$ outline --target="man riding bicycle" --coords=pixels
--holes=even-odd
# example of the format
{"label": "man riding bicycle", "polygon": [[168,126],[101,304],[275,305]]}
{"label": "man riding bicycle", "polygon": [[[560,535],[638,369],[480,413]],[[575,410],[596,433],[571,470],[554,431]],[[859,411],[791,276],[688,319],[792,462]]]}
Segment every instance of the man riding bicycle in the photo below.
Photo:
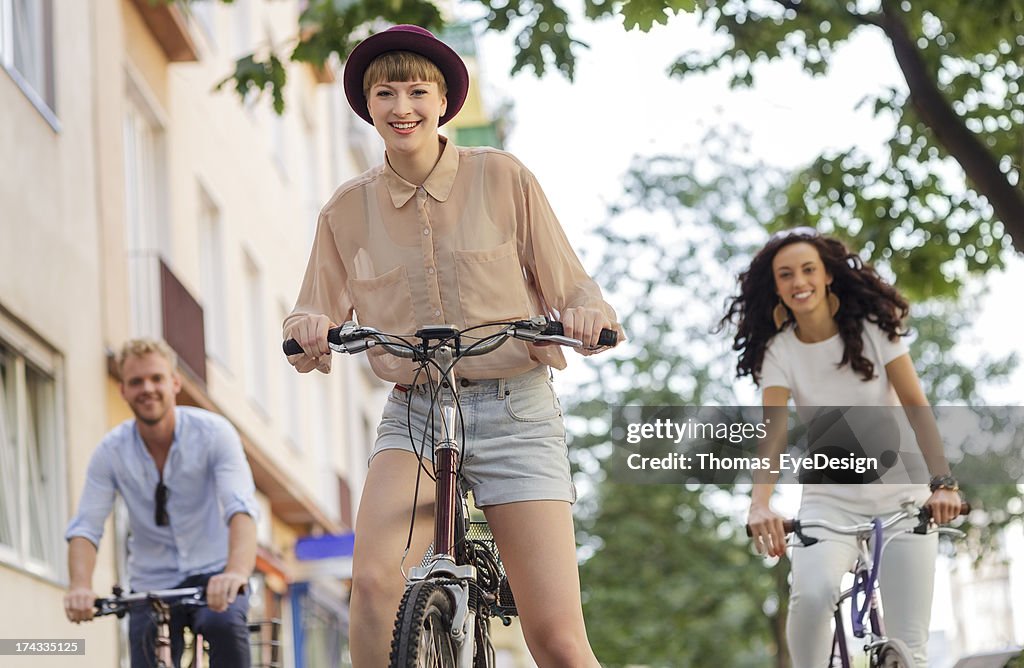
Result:
{"label": "man riding bicycle", "polygon": [[[76,623],[93,619],[96,594],[91,584],[103,528],[118,493],[125,500],[130,526],[128,569],[131,589],[138,591],[205,586],[208,607],[175,611],[171,620],[173,666],[178,664],[183,651],[182,627],[187,624],[209,642],[212,668],[247,668],[250,664],[246,593],[239,593],[255,566],[257,509],[252,476],[237,432],[225,418],[198,408],[176,406],[176,396],[181,388],[174,352],[162,340],[138,339],[126,342],[117,358],[122,396],[136,416],[108,432],[91,457],[78,511],[68,527],[70,586],[64,600],[67,619]],[[157,628],[147,608],[132,612],[129,630],[132,668],[150,666]]]}

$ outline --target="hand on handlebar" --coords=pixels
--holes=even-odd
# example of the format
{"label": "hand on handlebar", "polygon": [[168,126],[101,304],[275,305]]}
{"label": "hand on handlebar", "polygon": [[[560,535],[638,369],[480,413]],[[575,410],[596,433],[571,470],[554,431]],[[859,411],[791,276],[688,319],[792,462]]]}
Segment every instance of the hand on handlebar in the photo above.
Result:
{"label": "hand on handlebar", "polygon": [[748,532],[752,539],[755,548],[759,554],[774,557],[780,557],[784,555],[786,550],[786,532],[784,526],[784,518],[766,505],[755,504],[751,506],[747,520]]}
{"label": "hand on handlebar", "polygon": [[603,350],[598,341],[602,329],[614,329],[613,324],[604,312],[596,308],[582,307],[571,307],[561,313],[561,319],[566,337],[577,339],[583,342],[583,347],[574,349],[582,355],[592,355]]}
{"label": "hand on handlebar", "polygon": [[938,524],[946,524],[954,520],[961,514],[963,500],[958,492],[948,489],[936,489],[924,504],[924,507],[930,509],[932,520]]}
{"label": "hand on handlebar", "polygon": [[95,602],[98,597],[96,593],[90,587],[72,587],[64,597],[64,609],[68,620],[76,624],[93,619],[95,612]]}
{"label": "hand on handlebar", "polygon": [[315,369],[323,373],[329,373],[331,369],[331,351],[328,346],[327,335],[329,329],[336,326],[326,315],[309,315],[295,322],[290,328],[291,337],[299,343],[304,353],[288,356],[288,361],[301,373],[307,373]]}
{"label": "hand on handlebar", "polygon": [[248,584],[248,578],[242,574],[230,572],[224,572],[211,577],[206,584],[205,591],[207,605],[213,612],[224,612],[236,598],[238,594]]}

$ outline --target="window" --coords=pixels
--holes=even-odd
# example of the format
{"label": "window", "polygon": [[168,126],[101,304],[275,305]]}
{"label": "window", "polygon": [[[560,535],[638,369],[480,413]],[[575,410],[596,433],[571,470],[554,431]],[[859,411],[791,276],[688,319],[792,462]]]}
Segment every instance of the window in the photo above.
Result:
{"label": "window", "polygon": [[52,0],[0,0],[0,62],[50,124],[56,128],[53,53]]}
{"label": "window", "polygon": [[289,180],[289,174],[287,146],[287,130],[285,117],[276,113],[268,101],[267,111],[269,115],[270,133],[272,156],[273,161],[277,168],[280,176],[286,184]]}
{"label": "window", "polygon": [[245,255],[245,278],[246,330],[242,338],[246,356],[245,379],[248,395],[266,416],[268,407],[267,384],[267,371],[266,358],[268,349],[265,334],[267,329],[264,316],[263,291],[262,279],[260,269],[250,255]]}
{"label": "window", "polygon": [[224,271],[225,254],[223,240],[223,227],[219,208],[204,188],[200,185],[198,220],[199,224],[200,286],[204,308],[205,332],[205,345],[208,354],[223,366],[227,367],[229,362],[228,347],[229,333],[228,329],[226,287]]}
{"label": "window", "polygon": [[322,203],[320,193],[318,159],[319,155],[316,128],[308,109],[304,109],[302,117],[303,121],[304,156],[305,170],[303,181],[303,206],[308,233],[308,242],[311,246],[315,235],[320,208]]}
{"label": "window", "polygon": [[19,352],[25,342],[23,335],[16,348],[8,343],[4,325],[0,330],[0,479],[3,483],[0,487],[0,558],[39,575],[56,580],[64,576],[64,553],[62,537],[65,522],[64,457],[58,385],[52,370]]}
{"label": "window", "polygon": [[216,51],[218,46],[216,25],[218,4],[215,0],[193,0],[189,4],[189,9],[199,25],[212,50]]}
{"label": "window", "polygon": [[162,336],[159,259],[170,246],[166,213],[168,198],[166,190],[164,126],[141,86],[134,84],[137,79],[129,71],[123,128],[126,212],[126,244],[132,311],[132,336]]}

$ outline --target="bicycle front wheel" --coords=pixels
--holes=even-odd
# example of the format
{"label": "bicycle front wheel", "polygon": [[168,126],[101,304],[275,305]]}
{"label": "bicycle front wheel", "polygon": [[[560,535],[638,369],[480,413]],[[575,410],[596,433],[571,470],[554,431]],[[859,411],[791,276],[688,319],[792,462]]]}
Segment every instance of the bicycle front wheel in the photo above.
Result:
{"label": "bicycle front wheel", "polygon": [[390,654],[390,668],[455,668],[457,659],[457,648],[451,633],[453,610],[452,596],[442,586],[432,582],[416,582],[406,590],[396,620]]}
{"label": "bicycle front wheel", "polygon": [[908,646],[902,640],[896,639],[890,639],[880,648],[877,655],[878,661],[876,665],[880,668],[915,668],[917,665]]}

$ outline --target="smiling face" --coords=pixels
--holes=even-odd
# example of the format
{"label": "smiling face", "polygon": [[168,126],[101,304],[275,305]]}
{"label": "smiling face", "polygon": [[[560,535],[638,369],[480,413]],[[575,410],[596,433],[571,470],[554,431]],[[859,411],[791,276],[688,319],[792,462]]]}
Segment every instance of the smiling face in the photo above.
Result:
{"label": "smiling face", "polygon": [[827,299],[827,286],[831,285],[833,278],[826,269],[817,249],[809,243],[798,242],[784,246],[777,252],[772,261],[772,270],[776,292],[784,304],[791,310],[798,320],[821,313],[830,317]]}
{"label": "smiling face", "polygon": [[438,124],[447,107],[446,97],[441,93],[437,83],[426,81],[385,81],[370,86],[368,98],[368,109],[376,129],[384,140],[387,152],[392,155],[399,154],[411,155],[425,150],[436,154],[437,148]]}
{"label": "smiling face", "polygon": [[181,388],[181,380],[166,357],[156,352],[150,352],[140,355],[133,355],[125,357],[122,367],[121,394],[139,421],[151,426],[158,424],[174,409],[176,396]]}

